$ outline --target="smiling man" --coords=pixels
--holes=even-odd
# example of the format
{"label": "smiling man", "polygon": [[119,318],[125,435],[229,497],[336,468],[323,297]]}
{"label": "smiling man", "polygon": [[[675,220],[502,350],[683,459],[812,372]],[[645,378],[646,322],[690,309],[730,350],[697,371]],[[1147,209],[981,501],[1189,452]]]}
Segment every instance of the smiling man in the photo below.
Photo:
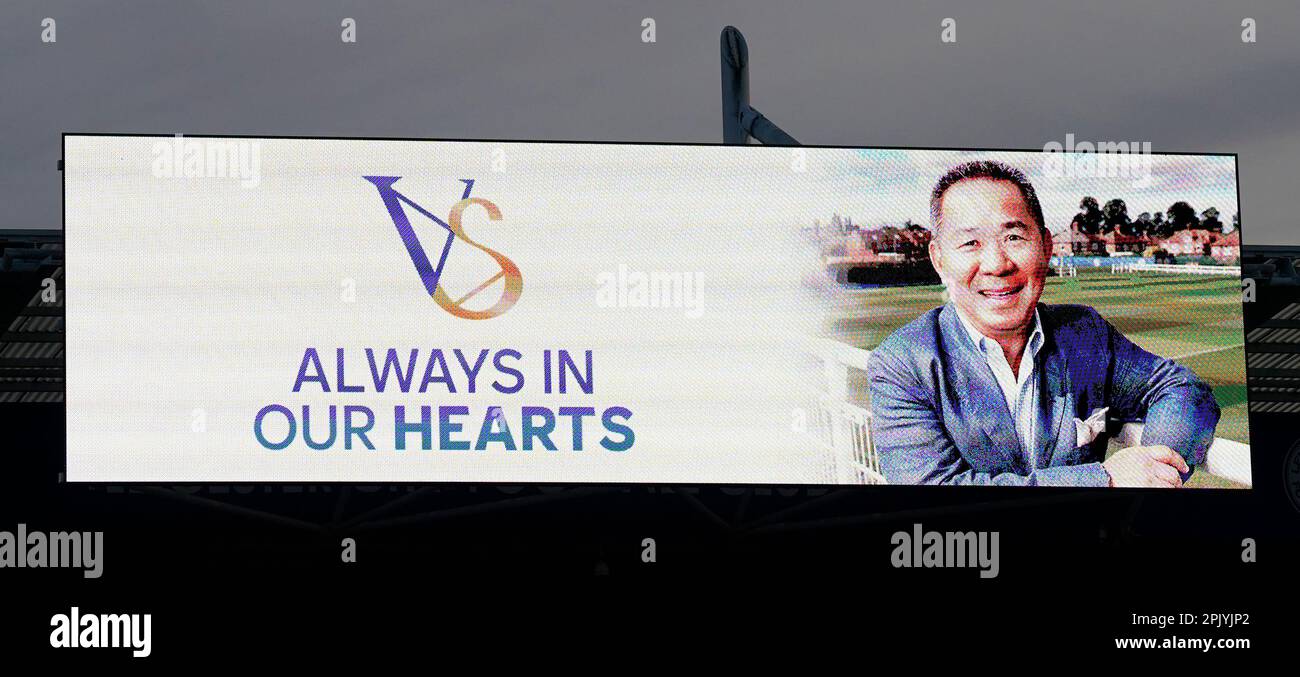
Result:
{"label": "smiling man", "polygon": [[[898,329],[872,352],[869,369],[872,427],[885,479],[892,483],[1163,487],[1179,487],[1203,461],[1221,413],[1210,389],[1191,370],[1138,348],[1088,306],[1040,304],[1053,246],[1035,190],[1020,171],[998,162],[975,161],[953,168],[937,182],[930,200],[935,234],[930,246],[931,261],[946,287],[950,301]],[[1102,433],[1107,419],[1145,422],[1140,446],[1125,448],[1106,458],[1107,436]]]}

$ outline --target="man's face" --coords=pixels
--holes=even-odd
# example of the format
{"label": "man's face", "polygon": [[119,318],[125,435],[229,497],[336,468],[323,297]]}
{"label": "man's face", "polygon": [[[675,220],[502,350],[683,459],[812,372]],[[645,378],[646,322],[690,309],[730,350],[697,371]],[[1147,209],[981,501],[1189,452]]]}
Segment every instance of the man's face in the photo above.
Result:
{"label": "man's face", "polygon": [[979,178],[958,181],[947,190],[941,203],[942,225],[936,238],[930,245],[931,261],[946,284],[952,301],[979,332],[991,338],[1007,337],[1027,333],[1032,325],[1034,310],[1043,290],[1051,252],[1051,238],[1038,224],[1016,185],[1010,181]]}

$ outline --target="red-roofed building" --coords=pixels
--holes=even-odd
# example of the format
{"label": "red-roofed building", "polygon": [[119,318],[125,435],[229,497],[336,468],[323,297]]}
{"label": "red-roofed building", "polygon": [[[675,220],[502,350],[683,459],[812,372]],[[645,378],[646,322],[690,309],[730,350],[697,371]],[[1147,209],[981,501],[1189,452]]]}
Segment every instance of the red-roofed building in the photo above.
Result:
{"label": "red-roofed building", "polygon": [[1240,256],[1240,236],[1238,230],[1225,234],[1201,230],[1184,230],[1176,233],[1160,242],[1160,247],[1178,258],[1195,260],[1204,257],[1210,257],[1218,264],[1236,264]]}

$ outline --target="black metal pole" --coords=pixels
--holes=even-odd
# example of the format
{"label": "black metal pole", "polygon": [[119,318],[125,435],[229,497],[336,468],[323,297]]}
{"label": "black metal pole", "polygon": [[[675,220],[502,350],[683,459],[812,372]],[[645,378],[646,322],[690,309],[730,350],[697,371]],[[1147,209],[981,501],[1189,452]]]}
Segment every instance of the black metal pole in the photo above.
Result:
{"label": "black metal pole", "polygon": [[800,145],[797,141],[751,106],[749,100],[748,55],[747,43],[740,31],[733,26],[726,26],[720,36],[723,127],[724,144],[744,144],[751,137],[766,145]]}
{"label": "black metal pole", "polygon": [[724,144],[745,144],[748,136],[742,124],[741,116],[744,109],[748,108],[749,100],[749,86],[747,65],[748,59],[748,49],[743,35],[734,26],[726,26],[720,35],[722,107]]}
{"label": "black metal pole", "polygon": [[781,145],[796,146],[800,143],[764,116],[756,109],[748,105],[742,112],[742,126],[747,133],[765,145]]}

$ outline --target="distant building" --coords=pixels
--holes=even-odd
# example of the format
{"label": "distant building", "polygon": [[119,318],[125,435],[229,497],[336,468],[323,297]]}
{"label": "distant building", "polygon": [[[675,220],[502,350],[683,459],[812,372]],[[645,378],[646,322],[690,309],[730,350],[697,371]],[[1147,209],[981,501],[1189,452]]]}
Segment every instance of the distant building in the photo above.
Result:
{"label": "distant building", "polygon": [[864,228],[852,222],[851,218],[834,214],[827,228],[816,222],[811,226],[802,228],[803,234],[817,244],[825,271],[841,283],[892,284],[936,284],[939,280],[930,263],[928,249],[933,234],[924,227],[909,221],[900,226],[887,225],[871,228]]}
{"label": "distant building", "polygon": [[1209,257],[1219,264],[1231,265],[1239,262],[1240,252],[1240,236],[1236,230],[1226,235],[1219,232],[1200,230],[1183,230],[1175,233],[1161,242],[1160,247],[1177,258],[1195,261],[1202,258]]}
{"label": "distant building", "polygon": [[1196,262],[1208,258],[1221,265],[1236,265],[1240,257],[1240,236],[1238,231],[1232,229],[1227,235],[1217,230],[1188,229],[1176,232],[1166,238],[1149,234],[1135,235],[1124,235],[1117,230],[1107,233],[1088,233],[1081,230],[1077,221],[1072,222],[1068,231],[1054,247],[1059,256],[1067,251],[1074,256],[1130,256],[1166,258],[1172,257],[1180,262]]}

